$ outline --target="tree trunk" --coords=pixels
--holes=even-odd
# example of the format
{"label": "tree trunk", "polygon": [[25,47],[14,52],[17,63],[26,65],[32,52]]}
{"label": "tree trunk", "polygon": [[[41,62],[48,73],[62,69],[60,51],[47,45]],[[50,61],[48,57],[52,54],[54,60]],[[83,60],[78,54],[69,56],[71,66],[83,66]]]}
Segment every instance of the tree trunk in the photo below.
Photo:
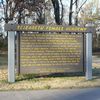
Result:
{"label": "tree trunk", "polygon": [[72,13],[73,5],[73,0],[70,0],[70,4],[69,15],[69,25],[72,25],[72,15],[73,11]]}
{"label": "tree trunk", "polygon": [[78,11],[77,13],[78,7],[78,0],[76,0],[75,4],[76,6],[76,12],[75,21],[75,25],[78,26]]}
{"label": "tree trunk", "polygon": [[61,24],[60,17],[60,12],[59,1],[57,0],[51,0],[54,8],[55,20],[55,21],[59,26]]}
{"label": "tree trunk", "polygon": [[61,6],[61,14],[60,23],[63,24],[63,19],[64,13],[64,9],[63,5],[62,0],[60,0]]}

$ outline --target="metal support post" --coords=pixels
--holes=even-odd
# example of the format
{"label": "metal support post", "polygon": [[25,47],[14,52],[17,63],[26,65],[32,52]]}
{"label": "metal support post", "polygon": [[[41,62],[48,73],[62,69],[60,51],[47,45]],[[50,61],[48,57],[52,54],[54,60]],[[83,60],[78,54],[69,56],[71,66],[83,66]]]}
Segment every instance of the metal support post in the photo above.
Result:
{"label": "metal support post", "polygon": [[10,31],[9,33],[8,31],[8,82],[11,82],[9,83],[15,82],[15,32]]}
{"label": "metal support post", "polygon": [[86,36],[86,80],[91,80],[92,78],[92,33],[87,33]]}

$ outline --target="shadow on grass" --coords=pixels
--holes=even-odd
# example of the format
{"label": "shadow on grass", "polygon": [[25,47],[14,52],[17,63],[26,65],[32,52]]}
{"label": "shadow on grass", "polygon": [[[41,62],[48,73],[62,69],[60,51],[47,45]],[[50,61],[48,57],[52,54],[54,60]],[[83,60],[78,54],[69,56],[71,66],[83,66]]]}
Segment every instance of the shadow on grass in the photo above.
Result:
{"label": "shadow on grass", "polygon": [[94,68],[93,71],[93,76],[100,76],[100,68]]}
{"label": "shadow on grass", "polygon": [[[79,72],[75,73],[56,73],[42,74],[22,74],[24,75],[20,74],[16,79],[16,81],[21,81],[28,80],[32,80],[37,81],[43,78],[60,78],[64,77],[62,78],[67,77],[79,77],[84,76],[85,78],[85,73],[83,72]],[[94,76],[96,77],[92,79],[94,80],[95,79],[100,79],[100,68],[94,68],[93,71],[93,76]]]}
{"label": "shadow on grass", "polygon": [[21,74],[17,77],[16,81],[30,80],[37,80],[41,78],[55,78],[60,77],[58,78],[65,77],[73,77],[84,76],[86,74],[83,72],[78,72],[76,73],[56,73],[42,74],[25,74],[21,75]]}
{"label": "shadow on grass", "polygon": [[98,49],[93,50],[93,55],[97,57],[98,58],[100,58],[100,48],[96,48]]}
{"label": "shadow on grass", "polygon": [[93,70],[93,74],[94,78],[92,79],[100,79],[100,68],[94,68]]}
{"label": "shadow on grass", "polygon": [[96,48],[92,49],[92,52],[95,53],[100,53],[100,48]]}

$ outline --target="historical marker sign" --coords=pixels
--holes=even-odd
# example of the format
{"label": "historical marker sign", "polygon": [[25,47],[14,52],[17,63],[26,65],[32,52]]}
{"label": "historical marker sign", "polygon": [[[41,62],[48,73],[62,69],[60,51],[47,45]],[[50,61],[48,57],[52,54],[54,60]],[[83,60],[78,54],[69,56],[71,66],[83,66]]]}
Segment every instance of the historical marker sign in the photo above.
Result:
{"label": "historical marker sign", "polygon": [[63,33],[59,34],[55,33],[49,34],[51,33],[23,33],[19,35],[21,36],[20,39],[20,72],[23,73],[51,73],[68,72],[82,72],[83,70],[83,34],[71,34]]}
{"label": "historical marker sign", "polygon": [[[9,31],[8,34],[8,77],[8,81],[10,82],[14,82],[15,80],[15,68],[14,70],[15,62],[15,44],[14,40],[15,38],[14,36],[15,32],[10,32],[13,31],[19,31],[20,33],[20,57],[20,69],[21,73],[48,73],[71,72],[76,72],[83,71],[84,64],[85,64],[86,74],[86,79],[88,80],[92,79],[92,34],[95,30],[96,29],[87,27],[67,26],[53,26],[39,25],[19,24],[5,24],[5,31]],[[86,38],[85,40],[83,37],[83,33],[86,33],[84,34]],[[86,44],[85,46],[84,44],[84,40]],[[84,59],[85,57],[85,61],[84,63]]]}

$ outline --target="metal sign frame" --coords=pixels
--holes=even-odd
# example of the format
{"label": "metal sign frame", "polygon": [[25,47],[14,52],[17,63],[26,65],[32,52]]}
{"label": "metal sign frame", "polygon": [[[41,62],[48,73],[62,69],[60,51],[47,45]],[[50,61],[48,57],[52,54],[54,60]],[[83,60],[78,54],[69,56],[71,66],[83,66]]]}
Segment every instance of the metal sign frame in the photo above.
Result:
{"label": "metal sign frame", "polygon": [[55,26],[39,25],[31,25],[27,24],[29,25],[23,24],[15,24],[11,23],[13,24],[5,24],[5,31],[8,31],[8,82],[15,82],[15,31],[26,31],[30,32],[28,31],[43,32],[65,32],[76,33],[74,32],[79,33],[86,33],[86,57],[85,56],[86,62],[86,80],[88,80],[92,79],[92,33],[94,32],[94,28],[88,27],[89,28],[85,27],[67,26]]}
{"label": "metal sign frame", "polygon": [[[62,33],[60,34],[56,33],[55,35],[55,32],[51,34],[48,34],[46,31],[45,33],[43,32],[43,38],[42,36],[42,35],[42,33],[39,34],[35,32],[33,33],[25,32],[20,34],[20,56],[19,54],[20,58],[20,66],[17,67],[20,67],[18,71],[20,71],[17,73],[21,74],[19,73],[33,73],[31,72],[36,73],[43,73],[41,72],[46,73],[48,70],[48,68],[52,70],[52,71],[49,72],[53,73],[57,73],[57,71],[53,71],[52,69],[57,70],[59,70],[59,74],[60,72],[61,67],[62,69],[61,73],[62,72],[67,72],[65,73],[69,72],[67,73],[74,72],[84,72],[84,52],[85,54],[84,49],[85,49],[84,46],[84,42],[83,44],[84,40],[84,35],[83,33],[79,34],[74,34]],[[35,44],[34,46],[34,41],[38,40],[40,38],[42,37],[42,39],[43,40],[44,35],[45,37],[44,39],[48,40],[46,38],[47,34],[49,36],[47,37],[54,36],[48,41],[52,40],[50,41],[54,40],[52,41],[56,40],[55,36],[56,37],[58,36],[57,40],[59,40],[58,39],[62,41],[63,40],[65,43],[65,44],[61,44],[63,43],[61,42],[58,44],[65,47],[64,49],[63,47],[63,50],[65,49],[67,50],[74,47],[74,49],[77,49],[76,51],[68,53],[68,51],[66,52],[65,50],[65,54],[64,53],[64,51],[63,54],[61,52],[60,55],[58,54],[60,53],[56,53],[60,50],[56,51],[54,50],[53,52],[57,54],[60,56],[57,57],[60,58],[61,58],[61,55],[63,59],[66,59],[66,60],[63,60],[64,61],[66,61],[66,65],[62,65],[64,64],[63,62],[61,66],[60,64],[56,65],[58,62],[59,64],[59,61],[53,59],[53,61],[57,61],[55,62],[57,63],[54,65],[51,65],[55,63],[52,62],[51,64],[44,62],[47,64],[46,67],[41,64],[41,68],[40,66],[36,67],[37,65],[33,64],[34,60],[33,59],[37,58],[39,53],[38,54],[37,52],[37,56],[34,56],[32,60],[30,59],[31,60],[27,62],[26,59],[28,60],[30,60],[26,58],[30,56],[30,54],[31,53],[32,53],[31,55],[36,55],[37,50],[32,50],[34,49],[38,48],[38,44]],[[74,60],[78,58],[80,58],[80,60],[75,62],[70,61],[68,62],[67,63],[67,57],[69,59],[74,59]],[[65,42],[68,41],[68,35],[72,42],[73,40],[78,41],[75,43],[79,43],[77,44],[74,43],[74,44],[69,42]],[[27,48],[26,44],[29,43],[28,47],[30,44],[31,46],[31,48]],[[27,49],[30,50],[31,50],[30,52],[28,51],[27,52],[26,54],[23,50],[27,50]],[[41,35],[39,38],[35,38],[35,36],[39,36],[37,35]],[[49,44],[46,42],[45,41],[46,45],[50,45],[51,42],[49,42]],[[40,59],[43,60],[44,58],[41,59],[45,54],[43,55],[41,55]],[[28,66],[28,64],[29,64],[31,63],[30,67],[26,67],[24,66]],[[79,50],[79,53],[79,54],[75,55],[77,54],[74,54],[78,52],[77,50]],[[60,48],[60,47],[56,45],[55,44],[54,42],[54,47],[56,46]],[[69,48],[68,48],[64,46],[68,45],[69,45]],[[48,59],[46,55],[45,57],[49,60],[47,61],[52,61]],[[50,51],[49,51],[50,47],[48,50],[47,52],[50,52],[52,51]],[[26,65],[24,65],[21,63],[26,63]],[[63,39],[61,40],[60,36],[61,37],[63,37]],[[78,48],[74,46],[79,46]],[[36,52],[35,53],[31,52],[32,51]],[[40,40],[41,42],[39,43],[42,43],[41,39]],[[47,69],[45,72],[44,69]],[[40,49],[39,52],[41,52],[41,51]],[[44,48],[43,44],[41,44],[43,46]],[[74,45],[72,46],[71,45],[71,44]],[[45,47],[48,48],[48,47],[49,46]],[[66,57],[64,56],[64,55],[66,55]],[[40,64],[39,61],[38,64]],[[29,37],[30,39],[27,38]],[[53,47],[51,47],[52,48],[53,50]],[[43,53],[40,53],[40,55],[41,54]],[[61,61],[62,61],[62,59],[60,60]],[[38,71],[36,70],[39,69]],[[53,44],[53,42],[51,43]],[[62,46],[61,48],[62,50]],[[77,66],[76,64],[77,62]],[[32,42],[29,42],[30,41]],[[23,57],[25,58],[22,58]],[[52,68],[53,67],[55,68]]]}

